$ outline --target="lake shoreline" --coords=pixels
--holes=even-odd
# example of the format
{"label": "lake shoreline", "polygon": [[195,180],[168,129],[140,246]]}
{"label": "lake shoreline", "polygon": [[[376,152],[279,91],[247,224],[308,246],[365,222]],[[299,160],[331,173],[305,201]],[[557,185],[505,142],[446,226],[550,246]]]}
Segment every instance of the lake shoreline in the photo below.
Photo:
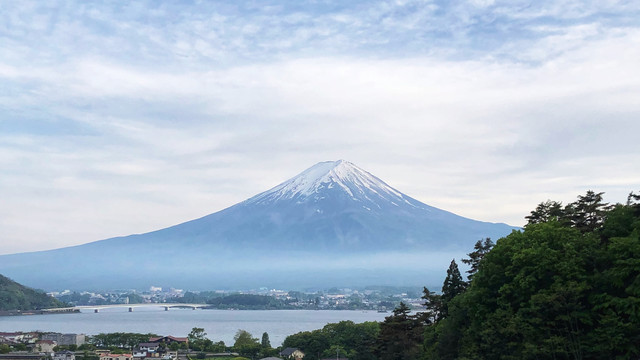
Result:
{"label": "lake shoreline", "polygon": [[300,332],[320,329],[328,323],[336,323],[342,321],[351,321],[358,323],[369,321],[383,321],[388,314],[380,313],[374,310],[365,311],[341,310],[228,310],[211,309],[206,311],[179,309],[167,311],[159,309],[141,307],[131,312],[121,308],[104,309],[97,313],[88,309],[72,316],[15,316],[0,317],[0,331],[32,331],[92,334],[121,332],[142,333],[155,333],[164,335],[185,336],[195,327],[203,327],[211,339],[231,344],[237,331],[243,329],[257,336],[267,331],[273,345],[281,344],[287,336]]}

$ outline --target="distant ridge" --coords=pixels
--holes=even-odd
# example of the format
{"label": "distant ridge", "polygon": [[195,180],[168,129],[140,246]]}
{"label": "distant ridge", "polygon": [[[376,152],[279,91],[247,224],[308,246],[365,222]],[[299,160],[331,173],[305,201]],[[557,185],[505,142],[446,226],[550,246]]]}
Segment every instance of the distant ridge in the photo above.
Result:
{"label": "distant ridge", "polygon": [[[195,286],[211,289],[216,285],[229,287],[268,284],[311,286],[321,282],[340,281],[350,284],[380,285],[396,284],[392,274],[402,272],[429,274],[440,270],[439,263],[449,256],[458,257],[470,251],[476,241],[487,236],[496,239],[510,233],[514,228],[505,224],[497,224],[471,220],[425,204],[402,193],[368,172],[345,160],[318,163],[292,178],[266,191],[228,208],[198,219],[153,232],[109,239],[73,247],[41,252],[0,256],[0,270],[26,282],[41,287],[49,286],[84,287],[97,284],[88,278],[93,274],[102,274],[101,282],[117,287],[150,285],[165,281],[172,286]],[[35,266],[49,269],[38,275],[29,270]],[[206,286],[202,282],[214,283]]]}

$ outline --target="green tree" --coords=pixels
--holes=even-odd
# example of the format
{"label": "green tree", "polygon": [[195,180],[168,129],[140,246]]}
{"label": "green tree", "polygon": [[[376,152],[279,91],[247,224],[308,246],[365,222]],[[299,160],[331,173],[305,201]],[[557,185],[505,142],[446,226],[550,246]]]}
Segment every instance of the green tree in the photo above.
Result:
{"label": "green tree", "polygon": [[469,327],[468,314],[467,291],[455,297],[449,304],[449,313],[447,317],[441,319],[436,323],[428,325],[425,330],[425,340],[424,345],[425,359],[451,360],[460,358],[459,353],[465,329]]}
{"label": "green tree", "polygon": [[[601,202],[601,194],[592,193],[580,199],[586,204],[592,204],[596,211],[583,210],[589,207],[573,204],[572,208],[584,212],[583,221],[561,222],[553,220],[542,223],[527,225],[523,232],[516,232],[498,241],[496,245],[485,257],[468,290],[452,301],[448,318],[437,326],[425,346],[428,351],[446,348],[442,335],[444,331],[462,329],[462,336],[457,336],[460,352],[459,357],[486,359],[622,359],[637,358],[640,352],[640,218],[631,202],[610,207]],[[448,327],[447,322],[467,317],[468,321],[460,321]],[[431,351],[444,359],[443,352]],[[575,210],[571,218],[576,219]]]}
{"label": "green tree", "polygon": [[350,352],[338,345],[332,345],[329,349],[325,350],[322,354],[323,358],[329,358],[333,359],[335,356],[335,358],[344,359],[353,359],[356,355],[354,351]]}
{"label": "green tree", "polygon": [[585,239],[574,229],[565,227],[555,221],[528,226],[524,232],[516,232],[500,240],[486,256],[482,269],[474,277],[471,289],[471,309],[467,312],[472,315],[471,328],[468,335],[473,337],[478,351],[485,358],[502,359],[507,353],[511,358],[546,357],[567,358],[572,353],[581,351],[579,339],[588,320],[584,316],[588,306],[583,300],[588,289],[585,259],[580,252],[596,246],[594,239]]}
{"label": "green tree", "polygon": [[261,346],[263,348],[271,348],[271,346],[268,333],[266,332],[262,333]]}
{"label": "green tree", "polygon": [[474,251],[467,254],[469,258],[465,259],[462,259],[462,262],[471,267],[467,272],[468,274],[468,280],[471,280],[474,274],[478,271],[481,261],[484,257],[491,249],[495,245],[490,238],[486,238],[483,240],[478,240],[474,246]]}
{"label": "green tree", "polygon": [[290,347],[298,348],[307,354],[318,354],[322,353],[331,346],[329,336],[321,329],[311,331],[301,332],[287,336],[282,345],[283,348]]}
{"label": "green tree", "polygon": [[636,217],[640,217],[640,194],[635,194],[634,192],[630,192],[628,196],[626,206],[630,207],[633,210]]}
{"label": "green tree", "polygon": [[188,335],[188,339],[189,345],[193,350],[199,351],[204,350],[204,341],[206,338],[207,333],[205,332],[204,328],[194,327]]}
{"label": "green tree", "polygon": [[426,309],[424,313],[427,323],[435,323],[439,321],[442,317],[442,309],[443,305],[442,300],[442,296],[430,291],[427,287],[423,287],[423,294],[422,299],[426,300],[423,304]]}
{"label": "green tree", "polygon": [[156,337],[159,335],[153,334],[147,334],[131,333],[118,332],[114,333],[102,333],[92,336],[89,341],[95,346],[105,348],[113,347],[125,349],[130,349],[138,344],[142,342],[147,342],[152,337]]}
{"label": "green tree", "polygon": [[564,211],[570,221],[571,225],[583,233],[592,232],[604,225],[605,215],[611,208],[608,203],[603,203],[603,192],[596,193],[590,189],[584,196],[578,196],[578,200],[568,205],[567,206]]}
{"label": "green tree", "polygon": [[460,271],[455,260],[452,260],[448,269],[446,277],[443,284],[442,291],[441,299],[442,303],[441,312],[441,317],[446,317],[448,314],[448,306],[452,299],[459,294],[461,294],[465,289],[465,283],[462,278]]}
{"label": "green tree", "polygon": [[258,339],[253,337],[252,334],[245,330],[238,330],[234,337],[234,343],[233,348],[239,353],[244,356],[248,356],[252,357],[257,355],[260,350],[261,345]]}
{"label": "green tree", "polygon": [[394,309],[393,315],[386,317],[384,322],[380,326],[380,331],[377,343],[376,353],[379,360],[390,360],[419,359],[423,353],[422,349],[424,324],[421,317],[413,316],[409,315],[410,309],[402,301],[399,306]]}
{"label": "green tree", "polygon": [[336,349],[340,349],[342,354],[348,354],[348,358],[352,360],[376,360],[377,358],[375,354],[376,344],[380,330],[380,324],[376,322],[366,322],[358,324],[351,321],[342,321],[338,323],[331,323],[318,330],[303,332],[288,336],[283,343],[283,347],[292,347],[299,348],[309,356],[326,355],[329,357],[336,354]]}
{"label": "green tree", "polygon": [[[610,206],[602,201],[602,193],[589,192],[563,209],[563,214],[556,216],[540,216],[526,225],[523,231],[515,232],[497,241],[496,245],[484,253],[465,291],[447,299],[447,315],[426,328],[424,342],[425,359],[631,359],[640,356],[640,245],[640,197],[632,193],[626,203]],[[425,288],[425,298],[433,300],[435,295]],[[558,209],[557,202],[543,208],[545,214],[546,208]],[[448,271],[448,277],[456,271]]]}
{"label": "green tree", "polygon": [[[462,336],[462,326],[466,320],[466,316],[461,316],[462,312],[456,310],[460,307],[455,302],[465,291],[467,284],[463,280],[456,262],[452,259],[442,289],[442,294],[438,295],[430,291],[425,286],[423,298],[425,302],[426,311],[423,315],[426,319],[427,326],[424,336],[424,350],[426,359],[456,359],[459,351],[459,343]],[[479,262],[494,244],[488,238],[483,241],[476,242],[476,252],[469,254],[470,258],[468,263],[472,265],[473,275],[477,271]]]}
{"label": "green tree", "polygon": [[529,225],[541,223],[556,219],[556,220],[564,218],[565,214],[563,207],[561,202],[548,200],[545,202],[541,203],[537,206],[535,210],[531,211],[530,215],[524,218],[528,221],[526,225]]}

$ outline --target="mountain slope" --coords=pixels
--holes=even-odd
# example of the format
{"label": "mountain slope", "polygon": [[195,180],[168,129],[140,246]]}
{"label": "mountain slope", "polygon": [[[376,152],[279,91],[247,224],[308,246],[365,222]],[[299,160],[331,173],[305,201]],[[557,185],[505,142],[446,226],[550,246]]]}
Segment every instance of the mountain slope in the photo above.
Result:
{"label": "mountain slope", "polygon": [[26,287],[0,274],[0,311],[21,310],[33,310],[60,307],[64,306],[64,304],[43,292]]}
{"label": "mountain slope", "polygon": [[467,219],[422,203],[394,189],[376,177],[348,162],[341,160],[319,163],[280,185],[229,208],[202,218],[143,236],[148,238],[168,240],[185,239],[192,243],[220,250],[232,250],[243,246],[245,251],[257,250],[261,252],[274,248],[305,251],[323,251],[374,252],[394,250],[437,249],[468,249],[469,240],[475,241],[483,237],[498,237],[509,233],[512,229],[509,225],[488,223]]}
{"label": "mountain slope", "polygon": [[[299,276],[303,270],[310,272],[319,282],[323,274],[334,273],[333,278],[343,280],[351,275],[357,283],[369,275],[370,284],[376,284],[380,272],[390,273],[409,264],[408,259],[420,254],[416,261],[436,266],[442,257],[435,254],[459,255],[469,251],[477,240],[485,237],[500,238],[514,229],[507,225],[474,221],[424,204],[400,192],[373,175],[346,161],[340,160],[317,164],[278,186],[224,210],[179,225],[148,233],[104,240],[74,247],[36,253],[19,254],[0,257],[0,270],[20,279],[38,280],[38,276],[26,273],[25,263],[52,267],[69,284],[84,284],[91,280],[82,278],[101,271],[108,275],[102,281],[142,282],[154,280],[198,283],[197,278],[206,276],[206,280],[236,284],[249,278],[259,284],[258,280],[268,282],[277,277],[289,278],[293,268]],[[226,273],[232,274],[240,280],[230,280]],[[271,275],[261,273],[266,268]],[[313,285],[308,277],[303,279]]]}

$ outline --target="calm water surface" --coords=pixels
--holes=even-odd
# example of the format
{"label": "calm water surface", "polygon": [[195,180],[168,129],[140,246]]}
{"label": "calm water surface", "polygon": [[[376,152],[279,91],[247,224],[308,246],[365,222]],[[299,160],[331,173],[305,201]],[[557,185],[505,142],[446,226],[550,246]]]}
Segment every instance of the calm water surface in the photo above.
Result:
{"label": "calm water surface", "polygon": [[0,332],[41,330],[68,333],[82,333],[91,335],[100,333],[119,332],[154,333],[161,335],[186,336],[193,327],[203,327],[213,342],[222,340],[228,345],[233,345],[233,337],[239,328],[248,331],[255,337],[260,338],[263,332],[268,332],[272,346],[279,346],[288,335],[303,331],[319,329],[328,323],[350,320],[359,323],[367,321],[382,321],[387,314],[374,311],[298,310],[206,310],[172,309],[168,311],[157,307],[136,307],[130,314],[126,308],[101,309],[99,313],[95,313],[91,310],[84,310],[80,313],[66,314],[0,317]]}

